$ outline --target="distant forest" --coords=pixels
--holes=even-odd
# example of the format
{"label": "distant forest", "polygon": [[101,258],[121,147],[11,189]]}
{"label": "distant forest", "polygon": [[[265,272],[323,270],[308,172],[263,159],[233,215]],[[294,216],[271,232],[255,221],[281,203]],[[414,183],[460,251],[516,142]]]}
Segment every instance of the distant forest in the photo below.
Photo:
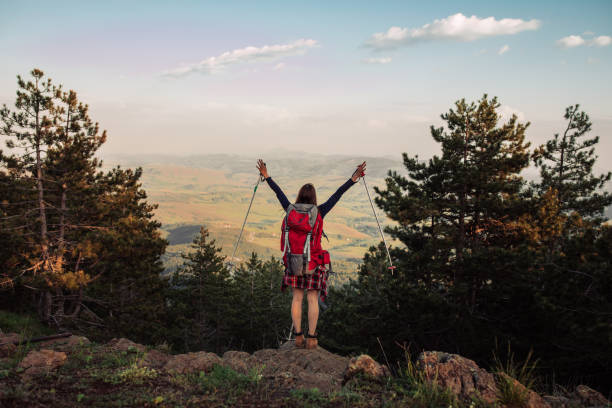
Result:
{"label": "distant forest", "polygon": [[[375,203],[395,223],[385,230],[397,242],[390,250],[396,269],[389,269],[384,246],[372,246],[364,255],[355,278],[330,290],[328,308],[321,315],[319,343],[331,351],[348,355],[364,351],[394,364],[408,354],[432,349],[461,354],[487,367],[495,358],[524,360],[532,352],[537,361],[538,385],[541,389],[585,383],[607,394],[612,388],[612,232],[604,213],[612,198],[604,189],[612,173],[594,174],[598,137],[591,134],[591,120],[576,104],[559,114],[559,132],[543,145],[531,147],[527,137],[530,123],[521,123],[516,116],[502,121],[497,98],[486,95],[474,102],[460,99],[442,116],[445,127],[431,127],[430,136],[439,146],[439,153],[425,160],[403,153],[403,169],[388,171],[384,185],[376,189]],[[256,255],[235,267],[227,263],[215,238],[203,227],[171,275],[163,275],[162,257],[168,245],[153,214],[157,205],[149,202],[142,186],[142,170],[117,167],[103,171],[96,154],[108,137],[73,91],[54,83],[36,68],[26,78],[18,77],[15,105],[0,108],[0,266],[0,308],[17,313],[30,313],[55,330],[71,330],[99,340],[122,336],[146,344],[165,344],[174,351],[254,350],[277,346],[289,335],[289,295],[279,291],[283,268],[277,258]],[[541,172],[538,180],[527,182],[519,173],[531,164]]]}

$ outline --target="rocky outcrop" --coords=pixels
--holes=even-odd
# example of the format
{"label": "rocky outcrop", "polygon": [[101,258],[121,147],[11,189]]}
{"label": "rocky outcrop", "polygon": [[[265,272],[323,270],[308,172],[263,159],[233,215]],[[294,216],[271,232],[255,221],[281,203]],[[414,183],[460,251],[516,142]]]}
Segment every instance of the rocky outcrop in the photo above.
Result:
{"label": "rocky outcrop", "polygon": [[239,373],[246,374],[258,363],[257,359],[250,355],[249,353],[240,351],[227,351],[223,356],[222,361],[222,365],[230,368]]}
{"label": "rocky outcrop", "polygon": [[197,352],[193,353],[181,354],[172,356],[163,367],[166,371],[169,371],[182,374],[202,371],[205,372],[210,372],[215,364],[221,364],[222,360],[219,356],[213,353],[203,352]]}
{"label": "rocky outcrop", "polygon": [[[317,388],[323,392],[340,391],[349,363],[349,359],[331,353],[320,347],[314,350],[296,349],[292,343],[286,343],[278,349],[268,349],[260,350],[252,354],[240,351],[228,351],[221,357],[213,353],[203,352],[195,352],[170,356],[155,350],[147,351],[138,364],[179,374],[203,372],[209,373],[215,365],[225,366],[243,374],[254,372],[278,384],[282,384],[290,389],[298,388],[305,389]],[[349,378],[359,371],[374,378],[380,378],[389,372],[368,356],[364,355],[359,357],[348,375]],[[113,349],[134,349],[135,345],[115,339],[112,343]]]}
{"label": "rocky outcrop", "polygon": [[67,358],[66,353],[47,349],[43,349],[39,351],[30,351],[26,356],[19,364],[20,369],[24,370],[23,375],[26,376],[30,376],[42,374],[46,374],[58,368],[64,364]]}
{"label": "rocky outcrop", "polygon": [[590,407],[608,407],[612,406],[612,403],[607,399],[600,393],[585,385],[578,385],[575,390],[572,399],[579,402],[585,406]]}
{"label": "rocky outcrop", "polygon": [[589,407],[612,407],[612,403],[600,393],[585,385],[578,385],[573,392],[561,392],[561,395],[547,395],[542,398],[553,408],[566,408]]}
{"label": "rocky outcrop", "polygon": [[376,380],[380,380],[390,375],[389,371],[386,366],[381,365],[368,355],[362,354],[362,355],[352,358],[349,362],[344,374],[344,382],[346,382],[358,375],[362,375],[369,379]]}
{"label": "rocky outcrop", "polygon": [[[311,350],[296,348],[293,342],[287,342],[277,349],[263,349],[252,354],[240,351],[228,351],[221,357],[215,353],[203,352],[170,355],[154,349],[149,350],[144,346],[124,338],[114,339],[102,346],[92,345],[85,350],[81,347],[90,343],[85,337],[71,336],[41,343],[43,349],[39,351],[31,350],[19,364],[17,371],[24,381],[36,379],[38,374],[46,374],[61,367],[67,359],[67,354],[85,352],[91,355],[111,352],[134,353],[129,357],[140,367],[152,368],[161,375],[169,375],[205,372],[210,373],[216,365],[227,367],[241,374],[255,374],[267,384],[274,384],[274,388],[284,396],[289,390],[317,388],[322,393],[337,392],[356,378],[379,382],[390,375],[388,367],[380,364],[368,355],[360,355],[349,359],[329,352],[321,347]],[[467,404],[476,397],[491,405],[499,404],[501,384],[506,383],[525,397],[524,408],[549,408],[610,407],[610,403],[602,394],[584,385],[580,385],[572,392],[565,392],[558,395],[542,397],[516,380],[501,373],[492,374],[481,368],[473,361],[459,355],[433,351],[420,353],[415,366],[419,379],[433,382],[449,390]],[[16,333],[0,335],[0,359],[13,360],[16,350],[13,342],[20,339]]]}
{"label": "rocky outcrop", "polygon": [[497,397],[497,388],[494,377],[492,374],[481,368],[473,361],[459,355],[433,351],[427,351],[420,354],[417,361],[417,367],[424,372],[425,376],[433,382],[444,388],[447,388],[461,399],[465,400],[469,400],[473,397],[478,397],[489,403],[494,403]]}
{"label": "rocky outcrop", "polygon": [[331,353],[320,347],[310,350],[295,348],[292,342],[287,342],[278,349],[266,349],[257,351],[252,355],[254,358],[253,362],[260,367],[264,376],[277,382],[284,384],[287,388],[304,389],[317,388],[324,393],[341,390],[344,375],[349,359]]}
{"label": "rocky outcrop", "polygon": [[155,369],[160,369],[164,367],[173,356],[168,355],[157,350],[151,350],[145,354],[143,358],[138,363],[139,366],[147,367]]}

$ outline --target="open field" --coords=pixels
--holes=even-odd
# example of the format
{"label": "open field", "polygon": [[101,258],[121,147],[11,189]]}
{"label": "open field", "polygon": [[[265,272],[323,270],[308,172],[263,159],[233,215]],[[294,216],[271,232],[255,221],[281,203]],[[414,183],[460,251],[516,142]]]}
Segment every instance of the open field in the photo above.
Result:
{"label": "open field", "polygon": [[[180,253],[186,251],[202,224],[209,229],[212,238],[223,248],[223,254],[230,256],[236,240],[257,180],[254,157],[223,155],[183,156],[111,156],[106,158],[105,167],[118,165],[143,168],[143,185],[151,201],[159,205],[156,215],[170,244],[165,259],[168,272],[180,263]],[[267,158],[269,173],[283,189],[289,199],[293,200],[300,186],[311,181],[317,188],[318,202],[322,203],[348,178],[360,160],[368,160],[368,185],[373,196],[373,186],[384,184],[384,176],[389,169],[401,169],[401,161],[385,158],[351,158],[344,156],[304,155],[296,153],[283,153]],[[330,242],[324,241],[324,247],[330,251],[337,272],[352,273],[369,247],[380,242],[375,220],[363,184],[361,183],[352,187],[325,219],[325,230]],[[235,262],[240,262],[253,251],[264,257],[280,256],[280,226],[284,213],[271,189],[264,182],[258,188]],[[377,209],[383,226],[391,222]]]}

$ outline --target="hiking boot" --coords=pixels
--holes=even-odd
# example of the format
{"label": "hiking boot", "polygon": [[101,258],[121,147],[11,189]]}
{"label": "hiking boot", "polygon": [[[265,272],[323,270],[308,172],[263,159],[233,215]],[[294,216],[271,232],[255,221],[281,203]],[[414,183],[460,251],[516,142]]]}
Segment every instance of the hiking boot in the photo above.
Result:
{"label": "hiking boot", "polygon": [[295,347],[298,348],[304,348],[305,346],[305,340],[304,335],[302,332],[296,333],[294,331],[295,339]]}
{"label": "hiking boot", "polygon": [[316,334],[314,335],[307,334],[306,339],[306,349],[316,349],[318,345],[318,342]]}

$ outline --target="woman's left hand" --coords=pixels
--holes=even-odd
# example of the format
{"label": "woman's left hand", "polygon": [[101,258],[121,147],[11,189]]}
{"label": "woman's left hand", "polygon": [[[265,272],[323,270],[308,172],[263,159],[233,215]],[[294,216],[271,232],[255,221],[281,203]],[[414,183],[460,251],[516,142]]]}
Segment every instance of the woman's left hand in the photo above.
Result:
{"label": "woman's left hand", "polygon": [[353,182],[357,182],[359,179],[361,177],[365,175],[366,165],[366,161],[364,161],[361,165],[357,166],[357,168],[353,174],[351,178]]}

